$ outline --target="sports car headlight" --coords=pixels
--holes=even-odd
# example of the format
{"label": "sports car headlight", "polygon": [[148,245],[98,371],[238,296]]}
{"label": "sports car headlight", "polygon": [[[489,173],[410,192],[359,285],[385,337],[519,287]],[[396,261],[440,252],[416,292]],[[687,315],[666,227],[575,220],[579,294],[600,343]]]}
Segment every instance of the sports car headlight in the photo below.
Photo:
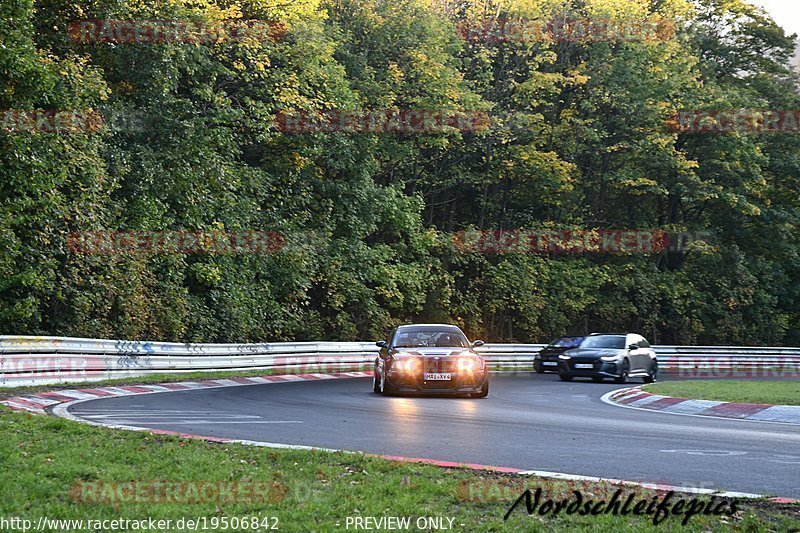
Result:
{"label": "sports car headlight", "polygon": [[478,360],[473,357],[460,357],[458,360],[458,370],[461,372],[471,373],[478,369]]}
{"label": "sports car headlight", "polygon": [[612,362],[617,360],[619,358],[616,356],[605,356],[601,357],[601,360],[605,362]]}
{"label": "sports car headlight", "polygon": [[399,359],[394,363],[393,368],[400,372],[408,374],[415,373],[419,368],[419,363],[418,359],[412,357],[408,357],[410,358]]}
{"label": "sports car headlight", "polygon": [[572,356],[564,354],[560,354],[559,357],[559,359],[564,360],[570,360]]}

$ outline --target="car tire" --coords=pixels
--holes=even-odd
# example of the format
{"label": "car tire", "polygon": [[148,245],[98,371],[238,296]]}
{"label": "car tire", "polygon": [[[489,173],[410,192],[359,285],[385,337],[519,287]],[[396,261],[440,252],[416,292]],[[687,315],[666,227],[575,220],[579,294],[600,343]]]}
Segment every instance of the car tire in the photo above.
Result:
{"label": "car tire", "polygon": [[376,393],[381,393],[381,390],[380,381],[378,378],[377,373],[373,372],[373,392]]}
{"label": "car tire", "polygon": [[658,373],[658,366],[657,362],[654,362],[653,366],[649,374],[643,378],[644,383],[651,384],[657,381]]}
{"label": "car tire", "polygon": [[538,374],[544,374],[545,372],[544,368],[540,365],[534,365],[534,371]]}
{"label": "car tire", "polygon": [[479,393],[477,393],[472,395],[473,398],[484,398],[488,396],[489,390],[489,384],[488,380],[486,380],[483,385]]}
{"label": "car tire", "polygon": [[384,396],[388,396],[392,394],[393,390],[385,375],[383,377],[380,382],[380,388],[381,392]]}
{"label": "car tire", "polygon": [[619,377],[615,378],[615,383],[620,384],[624,384],[628,382],[629,371],[630,365],[627,359],[623,362],[621,372]]}
{"label": "car tire", "polygon": [[573,376],[563,372],[560,372],[559,375],[560,380],[566,382],[570,382],[573,380]]}

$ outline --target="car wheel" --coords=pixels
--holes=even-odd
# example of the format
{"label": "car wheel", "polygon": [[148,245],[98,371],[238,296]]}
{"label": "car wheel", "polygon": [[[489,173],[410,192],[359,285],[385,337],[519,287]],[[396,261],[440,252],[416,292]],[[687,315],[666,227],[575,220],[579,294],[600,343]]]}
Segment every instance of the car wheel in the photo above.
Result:
{"label": "car wheel", "polygon": [[488,396],[489,390],[489,384],[488,380],[486,380],[483,385],[479,393],[473,394],[472,397],[477,398],[484,398]]}
{"label": "car wheel", "polygon": [[373,372],[373,392],[376,393],[382,393],[380,381],[378,378],[377,373]]}
{"label": "car wheel", "polygon": [[654,362],[653,366],[650,373],[645,377],[643,379],[644,383],[649,384],[653,383],[657,381],[658,371],[658,366],[657,362]]}
{"label": "car wheel", "polygon": [[628,382],[629,370],[629,363],[627,359],[623,362],[621,372],[619,377],[615,378],[615,382],[619,384],[624,384]]}
{"label": "car wheel", "polygon": [[385,375],[383,377],[380,382],[380,387],[381,393],[385,396],[391,395],[393,391]]}
{"label": "car wheel", "polygon": [[573,380],[573,376],[563,372],[560,372],[559,375],[559,379],[560,377],[561,381],[570,382]]}
{"label": "car wheel", "polygon": [[599,376],[595,376],[597,377],[593,377],[592,380],[596,383],[600,383],[604,381],[604,378]]}
{"label": "car wheel", "polygon": [[534,364],[534,366],[533,367],[535,372],[539,374],[543,374],[545,371],[543,367],[542,366],[538,364]]}

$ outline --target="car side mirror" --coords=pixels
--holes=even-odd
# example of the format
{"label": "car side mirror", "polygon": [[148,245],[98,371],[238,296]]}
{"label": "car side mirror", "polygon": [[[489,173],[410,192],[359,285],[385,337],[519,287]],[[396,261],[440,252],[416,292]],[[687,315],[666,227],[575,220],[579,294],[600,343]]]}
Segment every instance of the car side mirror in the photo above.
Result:
{"label": "car side mirror", "polygon": [[477,340],[473,342],[472,346],[473,348],[477,348],[482,346],[486,343],[485,342],[481,340]]}
{"label": "car side mirror", "polygon": [[630,344],[628,347],[628,349],[632,351],[634,350],[638,350],[639,348],[638,344],[637,344],[633,343],[635,344]]}
{"label": "car side mirror", "polygon": [[382,340],[375,343],[377,347],[381,348],[385,348],[388,347],[387,342]]}

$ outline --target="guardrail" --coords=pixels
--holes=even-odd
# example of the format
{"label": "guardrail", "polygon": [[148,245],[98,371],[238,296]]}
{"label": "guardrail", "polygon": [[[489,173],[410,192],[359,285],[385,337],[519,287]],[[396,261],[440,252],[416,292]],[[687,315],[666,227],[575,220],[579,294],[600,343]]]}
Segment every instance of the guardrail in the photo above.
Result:
{"label": "guardrail", "polygon": [[[303,373],[329,372],[368,368],[379,350],[373,342],[318,342],[239,344],[191,344],[50,337],[0,336],[0,387],[90,381],[164,373],[274,369],[290,372]],[[800,348],[710,347],[656,346],[660,369],[690,377],[724,377],[738,373],[756,376],[771,376],[800,377]],[[545,345],[537,344],[487,344],[477,350],[493,368],[530,369],[535,355]]]}

